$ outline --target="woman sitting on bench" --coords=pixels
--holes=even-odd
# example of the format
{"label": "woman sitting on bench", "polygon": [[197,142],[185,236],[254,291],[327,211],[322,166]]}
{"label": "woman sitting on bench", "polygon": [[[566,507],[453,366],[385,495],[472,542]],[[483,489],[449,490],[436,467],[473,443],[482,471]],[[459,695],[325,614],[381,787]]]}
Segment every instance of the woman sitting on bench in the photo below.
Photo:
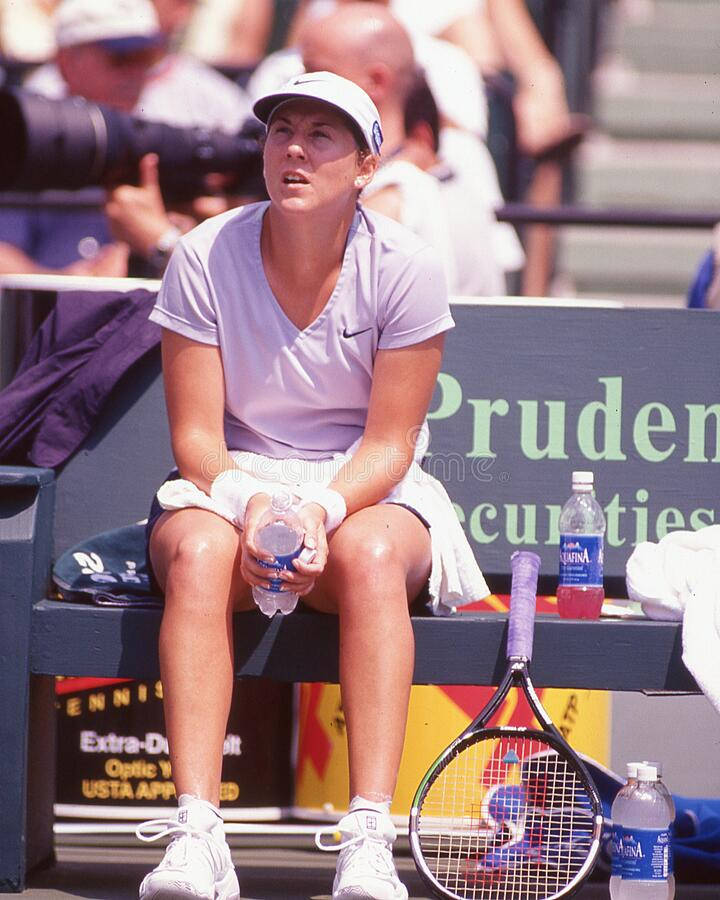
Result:
{"label": "woman sitting on bench", "polygon": [[169,264],[152,318],[163,327],[163,366],[174,454],[179,470],[158,494],[148,524],[150,561],[166,600],[159,642],[166,725],[179,808],[162,833],[173,836],[162,863],[142,881],[140,898],[198,897],[239,898],[239,889],[218,810],[222,754],[233,685],[232,613],[253,608],[251,586],[268,586],[267,571],[257,562],[256,525],[270,504],[271,484],[287,483],[297,498],[306,547],[316,550],[315,558],[283,573],[284,586],[312,608],[339,616],[341,689],[349,744],[350,808],[337,827],[343,838],[332,895],[406,899],[391,856],[395,832],[389,812],[402,750],[414,656],[409,606],[420,597],[434,609],[488,593],[446,493],[416,462],[426,445],[424,422],[441,362],[444,332],[453,326],[440,262],[429,248],[395,222],[363,210],[357,198],[380,164],[381,129],[375,105],[359,86],[329,73],[312,73],[294,78],[281,92],[259,99],[254,112],[268,125],[263,168],[270,200],[234,210],[203,223],[180,241]]}

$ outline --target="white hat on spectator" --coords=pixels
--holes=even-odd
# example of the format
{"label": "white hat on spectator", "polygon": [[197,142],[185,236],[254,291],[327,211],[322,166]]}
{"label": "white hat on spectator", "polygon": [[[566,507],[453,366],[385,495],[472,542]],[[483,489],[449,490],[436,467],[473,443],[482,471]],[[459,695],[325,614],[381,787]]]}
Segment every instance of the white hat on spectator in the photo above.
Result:
{"label": "white hat on spectator", "polygon": [[383,138],[378,110],[368,94],[354,82],[332,73],[322,71],[300,74],[291,79],[277,91],[259,98],[254,105],[253,110],[258,119],[267,124],[277,107],[290,100],[304,98],[314,99],[328,104],[343,113],[354,122],[371,152],[379,154]]}
{"label": "white hat on spectator", "polygon": [[159,22],[155,8],[151,0],[61,0],[55,14],[55,37],[58,48],[88,43],[99,43],[111,50],[119,52],[129,52],[159,43],[162,39]]}

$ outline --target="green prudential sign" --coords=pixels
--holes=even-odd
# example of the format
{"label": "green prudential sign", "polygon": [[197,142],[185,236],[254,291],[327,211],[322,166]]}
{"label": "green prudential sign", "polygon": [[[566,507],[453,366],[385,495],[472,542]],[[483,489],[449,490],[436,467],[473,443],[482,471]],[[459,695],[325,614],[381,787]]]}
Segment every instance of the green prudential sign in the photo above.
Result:
{"label": "green prudential sign", "polygon": [[545,576],[557,572],[558,514],[570,491],[572,469],[593,470],[597,496],[607,516],[605,574],[624,576],[625,563],[637,542],[656,541],[676,528],[696,530],[720,520],[720,315],[701,311],[495,306],[453,306],[456,328],[448,335],[444,360],[430,412],[431,439],[426,467],[445,484],[452,498],[463,497],[457,508],[481,565],[487,572],[504,572],[513,549],[528,548],[541,554]]}

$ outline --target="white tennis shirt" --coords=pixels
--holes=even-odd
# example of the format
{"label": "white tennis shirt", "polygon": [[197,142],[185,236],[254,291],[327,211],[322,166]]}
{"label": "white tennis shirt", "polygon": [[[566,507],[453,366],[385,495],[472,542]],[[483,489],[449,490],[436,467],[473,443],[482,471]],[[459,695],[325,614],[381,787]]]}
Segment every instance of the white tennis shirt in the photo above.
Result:
{"label": "white tennis shirt", "polygon": [[225,377],[225,437],[229,449],[246,450],[276,458],[322,459],[346,450],[362,435],[368,409],[374,360],[377,350],[408,347],[453,327],[442,264],[435,252],[411,232],[385,216],[358,207],[348,238],[338,282],[320,315],[305,329],[299,330],[285,314],[269,287],[262,263],[260,244],[261,225],[268,202],[247,205],[208,220],[180,239],[167,268],[151,320],[190,339],[220,347]]}

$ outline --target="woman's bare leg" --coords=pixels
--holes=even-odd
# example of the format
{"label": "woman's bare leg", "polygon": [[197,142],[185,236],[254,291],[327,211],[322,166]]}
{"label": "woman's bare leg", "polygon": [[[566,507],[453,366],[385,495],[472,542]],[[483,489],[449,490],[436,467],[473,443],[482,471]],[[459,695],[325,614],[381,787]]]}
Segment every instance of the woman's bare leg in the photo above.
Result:
{"label": "woman's bare leg", "polygon": [[159,649],[165,719],[174,782],[177,795],[188,793],[218,805],[221,778],[222,752],[233,689],[233,655],[232,616],[234,599],[247,600],[248,590],[239,576],[239,534],[235,528],[215,514],[199,509],[187,509],[164,514],[152,531],[150,552],[155,574],[165,593],[165,606],[160,633]]}
{"label": "woman's bare leg", "polygon": [[340,674],[343,708],[347,726],[351,798],[356,795],[379,800],[391,797],[394,791],[403,747],[414,660],[414,641],[408,606],[424,587],[430,572],[431,549],[429,532],[416,516],[402,507],[385,504],[361,510],[349,517],[331,538],[328,565],[314,592],[306,598],[308,604],[328,612],[338,612],[340,629]]}

